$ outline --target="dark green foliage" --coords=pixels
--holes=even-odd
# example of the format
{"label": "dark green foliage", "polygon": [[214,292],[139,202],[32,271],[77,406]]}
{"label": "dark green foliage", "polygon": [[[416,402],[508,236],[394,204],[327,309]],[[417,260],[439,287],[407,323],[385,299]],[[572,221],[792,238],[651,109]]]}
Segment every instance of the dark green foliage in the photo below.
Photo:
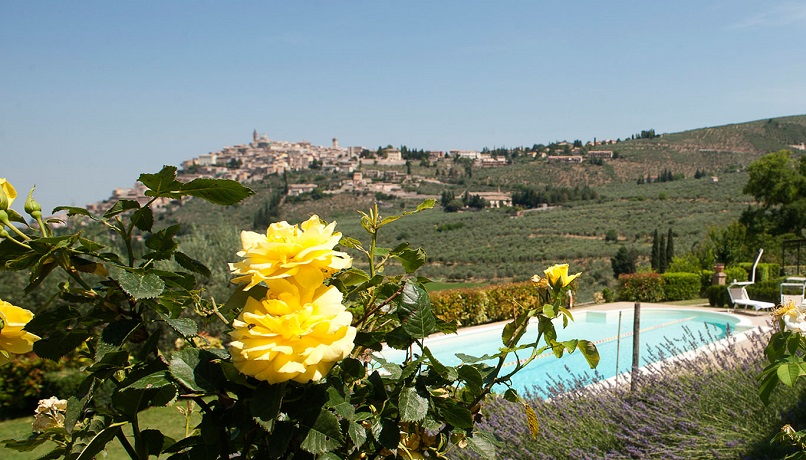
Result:
{"label": "dark green foliage", "polygon": [[546,185],[542,190],[522,186],[512,194],[512,199],[513,205],[520,206],[527,208],[535,208],[544,205],[559,205],[567,202],[574,201],[594,200],[599,197],[598,193],[587,185],[571,188]]}
{"label": "dark green foliage", "polygon": [[259,230],[267,228],[272,223],[276,221],[279,216],[280,210],[280,205],[282,198],[282,196],[278,191],[271,194],[269,199],[263,202],[262,206],[260,206],[253,216],[253,224],[252,228],[255,230]]}
{"label": "dark green foliage", "polygon": [[725,268],[726,280],[728,284],[734,281],[748,281],[748,272],[744,268],[737,266],[733,266]]}
{"label": "dark green foliage", "polygon": [[657,228],[655,230],[653,236],[651,253],[650,257],[651,269],[659,273],[661,264],[660,259],[660,242]]}
{"label": "dark green foliage", "polygon": [[730,299],[728,291],[726,285],[710,285],[706,290],[706,295],[709,301],[709,305],[715,307],[723,307],[730,306]]}
{"label": "dark green foliage", "polygon": [[665,260],[666,264],[665,264],[667,271],[670,264],[674,259],[674,245],[673,236],[674,238],[673,232],[670,227],[667,234],[666,243]]}
{"label": "dark green foliage", "polygon": [[638,251],[633,248],[628,249],[622,245],[615,255],[611,259],[611,265],[613,272],[615,278],[619,278],[620,275],[625,274],[631,274],[636,272],[636,263],[638,255]]}
{"label": "dark green foliage", "polygon": [[[755,281],[757,282],[779,277],[780,265],[775,263],[760,263],[756,266]],[[751,278],[752,263],[744,262],[742,263],[736,264],[747,272],[747,279]]]}
{"label": "dark green foliage", "polygon": [[780,303],[780,283],[786,279],[784,278],[775,278],[767,280],[761,282],[757,281],[753,284],[745,287],[749,297],[754,300],[758,300],[775,303],[776,305]]}
{"label": "dark green foliage", "polygon": [[618,232],[614,229],[608,229],[605,235],[605,241],[612,242],[617,242],[618,240]]}
{"label": "dark green foliage", "polygon": [[699,274],[689,273],[679,273],[667,272],[662,275],[665,300],[670,301],[695,299],[699,296],[701,289],[701,282]]}
{"label": "dark green foliage", "polygon": [[660,240],[658,252],[659,264],[657,269],[658,273],[664,273],[666,270],[668,265],[666,247],[666,239],[665,235],[661,235]]}
{"label": "dark green foliage", "polygon": [[32,415],[37,402],[42,397],[41,392],[45,379],[45,373],[56,368],[55,363],[46,361],[33,355],[33,354],[17,356],[5,365],[0,366],[0,419]]}
{"label": "dark green foliage", "polygon": [[618,277],[618,296],[619,300],[632,301],[658,302],[664,299],[664,291],[663,280],[659,274],[655,273],[638,273],[634,274],[623,274]]}

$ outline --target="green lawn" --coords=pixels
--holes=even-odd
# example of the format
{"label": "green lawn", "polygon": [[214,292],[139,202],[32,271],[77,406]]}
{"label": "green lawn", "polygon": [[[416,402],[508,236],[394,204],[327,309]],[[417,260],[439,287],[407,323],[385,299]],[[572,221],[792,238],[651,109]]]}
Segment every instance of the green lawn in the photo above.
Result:
{"label": "green lawn", "polygon": [[[141,421],[141,428],[146,429],[150,428],[159,429],[168,436],[178,440],[185,437],[185,419],[175,406],[150,409],[142,414]],[[8,439],[23,439],[31,435],[31,425],[34,417],[25,417],[11,420],[0,421],[0,441]],[[0,453],[4,460],[23,460],[36,459],[52,450],[54,444],[46,444],[30,452],[18,452],[14,450],[0,447]],[[107,454],[106,459],[113,460],[129,458],[119,443],[115,440],[107,444]],[[190,426],[191,430],[201,420],[195,413]],[[126,431],[131,439],[131,430]]]}

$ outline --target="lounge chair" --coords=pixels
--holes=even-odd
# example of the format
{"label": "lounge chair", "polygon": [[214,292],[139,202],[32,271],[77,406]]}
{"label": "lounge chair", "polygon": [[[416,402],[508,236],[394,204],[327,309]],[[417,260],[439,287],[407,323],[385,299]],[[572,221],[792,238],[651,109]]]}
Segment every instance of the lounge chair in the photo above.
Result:
{"label": "lounge chair", "polygon": [[787,278],[786,282],[780,284],[780,305],[783,306],[790,304],[800,307],[806,302],[806,279],[800,278]]}
{"label": "lounge chair", "polygon": [[763,249],[760,249],[751,270],[751,280],[746,282],[739,282],[735,280],[728,287],[728,291],[731,301],[734,306],[739,305],[746,308],[751,307],[757,311],[771,309],[775,307],[775,303],[750,299],[746,290],[746,286],[754,284],[756,268],[763,254]]}

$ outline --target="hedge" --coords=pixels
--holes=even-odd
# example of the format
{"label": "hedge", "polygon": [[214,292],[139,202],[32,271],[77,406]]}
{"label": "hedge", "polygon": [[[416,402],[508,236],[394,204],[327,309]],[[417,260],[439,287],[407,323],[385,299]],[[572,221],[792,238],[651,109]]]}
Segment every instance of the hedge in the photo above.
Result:
{"label": "hedge", "polygon": [[707,288],[706,293],[710,306],[717,307],[723,307],[730,306],[730,299],[728,291],[727,286],[723,285],[712,285]]}
{"label": "hedge", "polygon": [[435,315],[439,318],[446,321],[459,321],[461,326],[468,326],[498,321],[513,318],[516,309],[521,307],[528,308],[538,306],[535,288],[531,282],[523,282],[495,285],[486,287],[445,290],[431,293],[430,298]]}
{"label": "hedge", "polygon": [[[777,278],[780,272],[780,265],[773,263],[759,263],[756,268],[756,275],[755,280],[756,282],[765,281]],[[746,279],[750,279],[750,273],[752,269],[752,263],[739,263],[738,266],[745,270],[747,277]]]}
{"label": "hedge", "polygon": [[664,300],[674,301],[679,300],[687,300],[697,298],[701,290],[701,282],[700,275],[692,273],[676,272],[668,272],[661,275],[664,293]]}
{"label": "hedge", "polygon": [[662,301],[665,295],[663,285],[663,279],[658,273],[647,273],[623,274],[618,277],[618,296],[619,300],[633,301],[656,302]]}

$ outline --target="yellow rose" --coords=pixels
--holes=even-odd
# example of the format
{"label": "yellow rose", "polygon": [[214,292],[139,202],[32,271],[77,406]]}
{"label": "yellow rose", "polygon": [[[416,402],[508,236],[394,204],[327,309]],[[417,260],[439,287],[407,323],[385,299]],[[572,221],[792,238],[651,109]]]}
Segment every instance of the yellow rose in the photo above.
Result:
{"label": "yellow rose", "polygon": [[245,260],[230,264],[230,270],[237,276],[232,282],[239,284],[247,283],[247,290],[263,281],[284,278],[291,278],[298,284],[307,289],[315,289],[328,277],[337,271],[351,266],[351,259],[346,253],[332,250],[341,238],[341,233],[334,232],[335,222],[328,225],[322,224],[316,215],[298,226],[291,226],[286,221],[270,224],[265,235],[247,231],[241,232],[242,250],[236,253]]}
{"label": "yellow rose", "polygon": [[[5,210],[9,209],[17,195],[15,188],[4,178],[0,178],[0,189],[3,193],[0,193],[0,209]],[[5,200],[4,200],[2,195],[5,195]]]}
{"label": "yellow rose", "polygon": [[241,315],[234,321],[230,351],[235,367],[242,373],[273,384],[292,380],[302,383],[323,378],[336,362],[345,358],[353,349],[356,329],[351,326],[352,316],[342,304],[342,294],[335,287],[320,285],[316,290],[308,290],[282,279],[270,279],[265,281],[269,288],[268,297],[260,301],[249,297]]}
{"label": "yellow rose", "polygon": [[33,318],[33,313],[25,309],[13,305],[0,299],[0,343],[0,365],[10,361],[6,354],[23,354],[32,351],[34,342],[40,339],[38,336],[22,330],[25,325]]}
{"label": "yellow rose", "polygon": [[549,284],[555,289],[558,287],[562,288],[567,286],[574,280],[582,274],[580,273],[570,276],[568,274],[568,264],[556,264],[544,270],[544,274],[545,274]]}

